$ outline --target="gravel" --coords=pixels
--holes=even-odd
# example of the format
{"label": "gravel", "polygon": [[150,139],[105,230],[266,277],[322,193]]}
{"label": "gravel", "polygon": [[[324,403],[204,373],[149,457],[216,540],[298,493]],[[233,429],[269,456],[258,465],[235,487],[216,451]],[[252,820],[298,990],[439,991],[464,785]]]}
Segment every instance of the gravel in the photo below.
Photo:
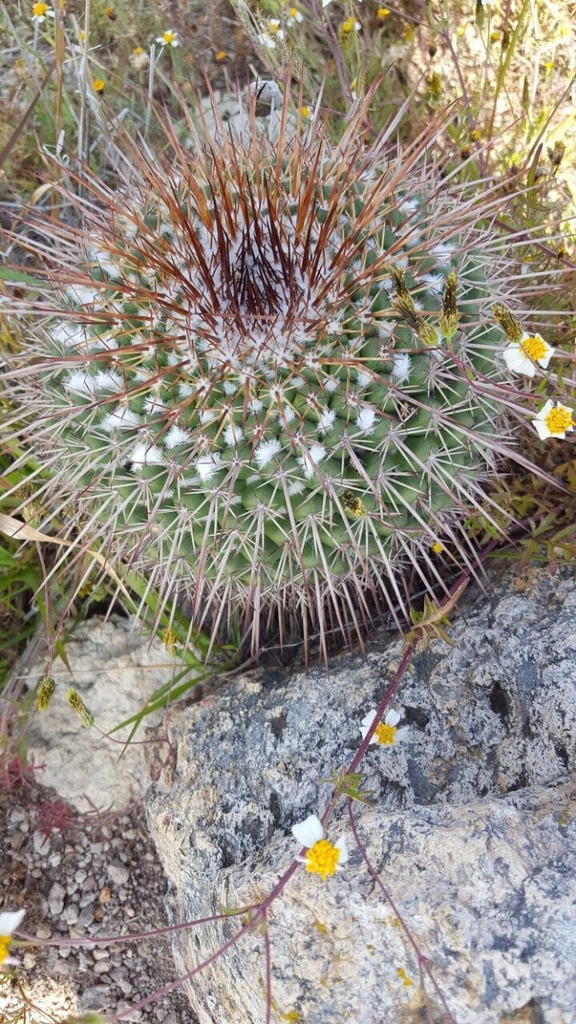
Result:
{"label": "gravel", "polygon": [[[90,949],[59,946],[59,940],[82,937],[115,936],[128,932],[145,932],[167,925],[162,905],[167,883],[146,827],[144,808],[139,804],[118,815],[81,815],[62,808],[61,798],[39,786],[18,785],[0,792],[0,833],[3,842],[0,863],[0,910],[27,909],[22,930],[54,945],[38,945],[17,949],[21,963],[13,984],[0,984],[0,1020],[8,1024],[24,1018],[28,1024],[49,1024],[92,1009],[110,1016],[129,1010],[130,1006],[172,981],[176,974],[170,950],[170,938],[143,939],[133,943],[115,942]],[[186,996],[178,989],[126,1018],[133,1022],[161,1024],[198,1024]],[[51,818],[57,804],[63,827],[42,825]]]}

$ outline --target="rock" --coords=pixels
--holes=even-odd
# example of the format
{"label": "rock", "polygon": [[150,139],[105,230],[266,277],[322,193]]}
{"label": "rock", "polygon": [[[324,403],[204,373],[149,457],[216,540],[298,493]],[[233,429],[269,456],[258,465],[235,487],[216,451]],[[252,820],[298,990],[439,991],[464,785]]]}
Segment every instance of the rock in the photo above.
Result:
{"label": "rock", "polygon": [[128,869],[124,865],[117,861],[111,861],[107,866],[107,872],[112,882],[117,885],[123,885],[128,881],[130,873]]}
{"label": "rock", "polygon": [[[345,800],[338,801],[327,830],[330,840],[346,834],[351,858],[340,873],[324,882],[300,867],[270,907],[267,933],[271,951],[271,1000],[278,1018],[315,1024],[389,1024],[422,1020],[428,1005],[441,1012],[441,997],[458,1024],[499,1024],[513,1015],[524,1024],[567,1024],[576,1017],[576,789],[569,775],[576,757],[576,603],[575,572],[530,569],[492,582],[489,595],[468,596],[450,633],[454,649],[439,640],[417,654],[394,702],[409,730],[403,742],[391,747],[372,745],[361,765],[370,804],[352,803],[358,835],[379,881],[370,872],[353,837]],[[350,654],[334,659],[329,674],[319,668],[300,675],[266,669],[238,677],[227,689],[196,706],[171,712],[170,731],[177,762],[148,793],[148,820],[173,889],[168,907],[174,924],[256,904],[270,893],[299,851],[290,826],[326,809],[334,786],[326,781],[350,762],[359,744],[361,720],[379,702],[401,658],[402,643],[373,642],[366,655]],[[266,971],[262,930],[256,927],[187,985],[200,1024],[265,1024]],[[192,970],[238,932],[247,918],[230,918],[173,934],[178,974]]]}
{"label": "rock", "polygon": [[63,911],[65,895],[66,895],[65,890],[62,884],[56,881],[52,886],[48,894],[48,903],[50,914],[53,916],[59,916]]}
{"label": "rock", "polygon": [[[156,640],[135,630],[133,621],[113,616],[107,620],[92,618],[79,625],[65,645],[71,672],[59,659],[55,662],[52,673],[57,689],[47,710],[34,716],[30,732],[28,757],[45,766],[41,780],[46,786],[52,786],[61,797],[81,811],[127,807],[131,801],[140,797],[146,777],[144,748],[141,743],[125,744],[131,732],[129,727],[107,736],[119,723],[140,711],[155,690],[169,681],[174,673],[174,666],[165,648]],[[83,726],[65,700],[67,687],[75,688],[94,717],[95,725],[91,728]],[[28,682],[32,688],[42,669],[39,665]],[[150,725],[159,718],[151,716],[145,719],[145,725]],[[142,740],[144,725],[135,739]]]}

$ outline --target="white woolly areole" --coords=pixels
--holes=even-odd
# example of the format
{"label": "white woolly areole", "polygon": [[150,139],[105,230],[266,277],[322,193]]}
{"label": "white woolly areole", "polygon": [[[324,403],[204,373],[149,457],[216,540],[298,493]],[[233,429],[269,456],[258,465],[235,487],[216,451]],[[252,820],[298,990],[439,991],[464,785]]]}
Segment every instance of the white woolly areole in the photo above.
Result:
{"label": "white woolly areole", "polygon": [[363,406],[359,411],[356,423],[357,428],[361,431],[368,433],[373,430],[376,414],[375,410],[367,406]]}
{"label": "white woolly areole", "polygon": [[262,441],[257,447],[254,453],[254,458],[257,464],[260,469],[264,468],[278,453],[281,449],[281,445],[278,439],[272,439],[268,441]]}
{"label": "white woolly areole", "polygon": [[303,455],[296,460],[301,465],[304,476],[308,479],[312,477],[318,464],[326,457],[326,451],[325,447],[319,444],[313,444],[308,451],[303,451]]}
{"label": "white woolly areole", "polygon": [[206,410],[198,410],[198,418],[201,425],[206,425],[218,418],[220,414],[219,410],[215,409],[210,409]]}
{"label": "white woolly areole", "polygon": [[455,250],[454,244],[443,242],[439,242],[429,247],[429,255],[435,257],[440,264],[449,264],[452,256]]}
{"label": "white woolly areole", "polygon": [[128,457],[129,461],[133,462],[133,468],[136,471],[150,465],[161,465],[165,464],[165,459],[163,453],[155,446],[142,443],[136,445]]}
{"label": "white woolly areole", "polygon": [[366,387],[373,383],[374,377],[371,373],[364,370],[360,370],[357,375],[357,381],[358,385],[362,387]]}
{"label": "white woolly areole", "polygon": [[147,413],[151,414],[167,411],[169,407],[156,395],[149,395],[145,401],[145,409]]}
{"label": "white woolly areole", "polygon": [[100,428],[106,432],[111,432],[116,429],[123,428],[135,428],[139,426],[142,418],[127,407],[120,407],[105,416],[100,424]]}
{"label": "white woolly areole", "polygon": [[333,424],[336,418],[336,412],[331,409],[325,409],[320,413],[319,420],[319,427],[318,425],[319,432],[323,433],[329,431]]}
{"label": "white woolly areole", "polygon": [[398,353],[394,355],[392,371],[391,375],[394,381],[399,382],[407,378],[409,375],[411,367],[411,359],[408,353]]}
{"label": "white woolly areole", "polygon": [[65,322],[60,322],[50,327],[49,333],[52,340],[58,344],[65,348],[74,349],[85,347],[91,339],[84,326]]}
{"label": "white woolly areole", "polygon": [[204,482],[212,478],[217,471],[221,461],[221,455],[217,452],[200,456],[195,462],[194,467],[201,481]]}
{"label": "white woolly areole", "polygon": [[223,432],[223,437],[225,444],[232,447],[237,445],[244,435],[242,428],[233,422],[229,422],[226,426]]}
{"label": "white woolly areole", "polygon": [[431,273],[425,273],[420,279],[421,283],[426,285],[427,291],[432,294],[441,294],[444,288],[445,280],[442,276]]}
{"label": "white woolly areole", "polygon": [[96,389],[95,384],[95,379],[85,372],[78,370],[73,373],[62,381],[63,386],[67,391],[93,398]]}
{"label": "white woolly areole", "polygon": [[116,372],[108,370],[109,371],[99,371],[95,377],[95,385],[97,390],[104,390],[116,392],[120,391],[124,389],[124,382],[121,376]]}
{"label": "white woolly areole", "polygon": [[284,405],[282,410],[278,410],[277,414],[277,418],[282,422],[290,423],[295,417],[295,413],[293,408],[288,405]]}
{"label": "white woolly areole", "polygon": [[191,442],[191,436],[189,432],[181,428],[177,424],[173,424],[170,428],[165,437],[165,447],[169,450],[183,444],[187,444]]}
{"label": "white woolly areole", "polygon": [[80,305],[85,305],[92,304],[98,296],[99,292],[96,288],[85,285],[77,284],[68,286],[67,291],[68,295],[76,302]]}

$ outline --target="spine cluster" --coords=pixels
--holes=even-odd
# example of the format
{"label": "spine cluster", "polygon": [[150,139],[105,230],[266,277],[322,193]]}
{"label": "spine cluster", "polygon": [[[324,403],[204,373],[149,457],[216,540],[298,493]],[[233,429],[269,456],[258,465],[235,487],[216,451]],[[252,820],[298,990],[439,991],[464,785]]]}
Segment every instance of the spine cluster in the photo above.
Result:
{"label": "spine cluster", "polygon": [[287,617],[319,632],[368,620],[376,601],[397,612],[406,603],[399,580],[408,566],[434,584],[441,576],[433,549],[466,558],[466,542],[460,527],[463,511],[480,504],[482,482],[502,449],[509,395],[501,335],[490,307],[509,298],[505,264],[467,196],[443,191],[411,159],[383,164],[350,134],[346,143],[333,152],[318,132],[298,133],[273,147],[265,141],[234,142],[220,134],[194,158],[174,141],[170,171],[139,159],[140,184],[117,197],[93,185],[96,200],[83,208],[84,226],[66,237],[69,267],[58,276],[61,312],[46,319],[29,352],[37,371],[21,378],[22,405],[29,418],[25,431],[51,472],[51,500],[71,497],[118,557],[146,567],[164,602],[187,593],[198,625],[211,621],[214,629],[239,617],[257,648],[260,622],[285,623]]}

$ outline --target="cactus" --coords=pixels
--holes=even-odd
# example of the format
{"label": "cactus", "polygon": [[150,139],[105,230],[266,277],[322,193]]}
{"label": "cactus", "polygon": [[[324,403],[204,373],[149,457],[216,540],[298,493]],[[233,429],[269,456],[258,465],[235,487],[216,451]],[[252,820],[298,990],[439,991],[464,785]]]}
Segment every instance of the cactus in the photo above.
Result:
{"label": "cactus", "polygon": [[172,154],[162,163],[132,149],[133,181],[118,195],[89,179],[89,199],[76,200],[84,218],[81,228],[62,228],[52,266],[53,295],[17,373],[24,436],[51,477],[43,496],[54,514],[73,500],[82,537],[100,538],[117,559],[145,568],[163,606],[187,595],[195,624],[220,632],[239,621],[257,651],[261,628],[276,628],[285,641],[294,623],[305,635],[362,629],[380,607],[401,619],[410,598],[401,581],[408,570],[429,588],[444,584],[442,558],[468,559],[462,516],[484,502],[482,486],[511,432],[507,406],[519,406],[500,353],[504,337],[490,310],[495,299],[508,302],[510,272],[489,227],[496,204],[439,185],[425,168],[426,145],[422,141],[385,163],[382,139],[368,146],[358,115],[337,147],[331,147],[317,125],[284,129],[274,146],[254,130],[252,140],[233,139],[220,124],[209,142],[196,138],[194,159],[167,127]]}

